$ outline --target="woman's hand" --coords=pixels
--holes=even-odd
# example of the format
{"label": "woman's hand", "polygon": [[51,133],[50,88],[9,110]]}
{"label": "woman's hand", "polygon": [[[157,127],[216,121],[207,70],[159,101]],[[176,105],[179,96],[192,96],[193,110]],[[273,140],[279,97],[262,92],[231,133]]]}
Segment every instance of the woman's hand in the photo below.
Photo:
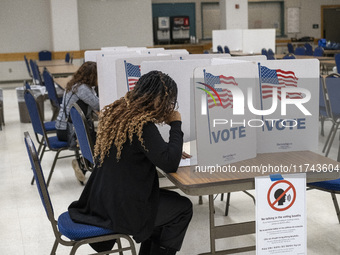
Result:
{"label": "woman's hand", "polygon": [[182,159],[192,158],[191,157],[193,156],[191,155],[190,155],[187,153],[183,151],[182,154]]}
{"label": "woman's hand", "polygon": [[181,121],[181,116],[179,112],[178,111],[174,111],[170,114],[169,115],[165,121],[165,123],[169,125],[171,122],[176,121]]}

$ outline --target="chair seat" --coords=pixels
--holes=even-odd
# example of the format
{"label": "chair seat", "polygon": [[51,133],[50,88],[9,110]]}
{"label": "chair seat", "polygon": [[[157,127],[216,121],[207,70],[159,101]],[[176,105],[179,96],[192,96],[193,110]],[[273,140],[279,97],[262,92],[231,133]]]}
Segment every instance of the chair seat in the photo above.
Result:
{"label": "chair seat", "polygon": [[87,238],[106,235],[110,234],[114,234],[112,230],[106,229],[100,227],[89,225],[77,223],[73,222],[68,212],[65,212],[59,216],[58,221],[58,228],[61,234],[72,240],[76,240],[75,241]]}
{"label": "chair seat", "polygon": [[340,179],[337,179],[333,180],[325,181],[309,183],[308,184],[307,186],[311,187],[315,187],[323,189],[331,190],[332,191],[340,191]]}
{"label": "chair seat", "polygon": [[65,141],[60,141],[57,136],[51,136],[53,137],[48,137],[49,143],[50,143],[50,147],[54,149],[60,149],[58,148],[68,147],[68,143]]}
{"label": "chair seat", "polygon": [[55,121],[48,121],[50,122],[45,122],[44,124],[46,132],[47,131],[51,131],[56,130],[55,125]]}

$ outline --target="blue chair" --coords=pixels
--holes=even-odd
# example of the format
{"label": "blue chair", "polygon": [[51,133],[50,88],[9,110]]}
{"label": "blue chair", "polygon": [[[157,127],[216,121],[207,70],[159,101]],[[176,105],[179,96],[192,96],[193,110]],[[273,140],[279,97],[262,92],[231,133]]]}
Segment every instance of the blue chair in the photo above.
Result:
{"label": "blue chair", "polygon": [[[127,235],[115,233],[112,230],[90,225],[73,222],[69,215],[68,211],[62,213],[56,221],[55,219],[53,207],[49,194],[39,159],[37,155],[35,147],[31,138],[28,132],[24,132],[24,139],[28,155],[37,185],[38,191],[47,216],[47,217],[51,224],[54,233],[55,241],[51,253],[55,255],[59,244],[72,247],[70,254],[74,255],[79,247],[85,244],[95,244],[99,242],[111,241],[113,245],[116,241],[118,245],[118,249],[113,250],[109,247],[107,251],[103,251],[94,254],[99,254],[118,253],[123,254],[124,251],[131,251],[132,255],[136,255],[135,245],[132,239]],[[129,245],[123,248],[121,243],[121,239],[127,240]]]}
{"label": "blue chair", "polygon": [[292,43],[287,43],[288,51],[288,52],[293,54],[294,52],[294,45],[293,47]]}
{"label": "blue chair", "polygon": [[65,62],[70,63],[70,53],[67,52],[65,55]]}
{"label": "blue chair", "polygon": [[223,49],[221,45],[218,45],[217,48],[218,53],[223,53]]}
{"label": "blue chair", "polygon": [[[44,144],[43,138],[43,134],[41,133],[39,128],[36,127],[39,127],[34,124],[36,123],[32,123],[34,132],[35,132],[36,139],[39,145],[38,151],[38,155],[40,155],[41,149]],[[48,121],[43,123],[44,125],[45,130],[47,134],[54,133],[56,132],[55,123],[55,121]],[[28,82],[24,82],[25,91],[26,90],[31,90],[31,87]],[[42,112],[41,115],[42,117]]]}
{"label": "blue chair", "polygon": [[324,122],[327,120],[331,120],[330,116],[330,112],[329,107],[330,109],[329,102],[327,92],[327,90],[325,86],[323,77],[321,75],[319,79],[320,80],[319,85],[320,85],[319,88],[319,117],[321,124],[321,135],[324,136]]}
{"label": "blue chair", "polygon": [[[329,116],[331,119],[333,123],[329,134],[326,141],[325,145],[323,149],[323,153],[326,150],[325,156],[327,157],[329,153],[331,147],[340,124],[340,102],[339,98],[340,92],[340,75],[333,73],[335,74],[328,75],[325,79],[326,88],[329,102]],[[338,162],[340,159],[340,155],[338,155]],[[340,149],[339,152],[340,154]]]}
{"label": "blue chair", "polygon": [[50,51],[44,50],[42,51],[41,51],[38,53],[39,61],[43,61],[52,60],[52,53]]}
{"label": "blue chair", "polygon": [[268,59],[268,53],[266,49],[264,48],[262,48],[261,53],[261,55],[265,55]]}
{"label": "blue chair", "polygon": [[313,56],[313,48],[311,44],[309,43],[305,43],[304,46],[306,49],[305,55]]}
{"label": "blue chair", "polygon": [[295,55],[306,55],[306,48],[303,46],[299,46],[301,47],[297,47],[294,52]]}
{"label": "blue chair", "polygon": [[226,53],[230,54],[230,51],[228,46],[224,46],[224,53]]}
{"label": "blue chair", "polygon": [[44,81],[47,92],[48,92],[48,96],[50,100],[52,107],[52,113],[53,111],[52,119],[50,120],[55,120],[57,117],[59,113],[60,107],[61,102],[62,104],[62,97],[58,97],[54,83],[53,77],[51,75],[47,70],[48,69],[44,69],[43,74]]}
{"label": "blue chair", "polygon": [[30,61],[30,65],[32,73],[33,83],[36,85],[41,85],[43,86],[44,84],[42,79],[41,76],[38,66],[35,61],[31,59]]}
{"label": "blue chair", "polygon": [[28,73],[31,78],[33,77],[32,74],[29,64],[28,59],[27,61],[26,55],[24,55],[24,59]]}
{"label": "blue chair", "polygon": [[[60,152],[64,151],[69,149],[67,142],[60,141],[57,136],[48,136],[44,123],[42,121],[41,114],[39,110],[38,105],[34,97],[34,96],[30,90],[25,90],[24,95],[25,102],[27,107],[34,131],[37,136],[41,136],[40,140],[42,145],[42,149],[40,155],[40,160],[42,160],[44,153],[47,147],[51,151],[56,152],[50,171],[47,182],[47,185],[49,185],[56,163],[58,159],[63,158],[75,156],[75,154],[62,157],[59,157]],[[34,177],[30,183],[33,184],[34,182]]]}
{"label": "blue chair", "polygon": [[295,55],[293,53],[289,53],[284,56],[283,55],[283,59],[296,59]]}
{"label": "blue chair", "polygon": [[323,47],[319,47],[319,46],[315,48],[314,51],[313,56],[323,56],[324,55],[324,51]]}
{"label": "blue chair", "polygon": [[275,60],[275,55],[272,49],[269,48],[267,52],[267,59],[270,60]]}
{"label": "blue chair", "polygon": [[335,60],[337,69],[337,73],[340,73],[340,54],[336,54],[335,56]]}
{"label": "blue chair", "polygon": [[87,171],[92,171],[95,164],[94,155],[94,139],[91,135],[90,129],[86,118],[83,111],[77,103],[76,103],[71,106],[70,113],[71,119],[74,126],[78,142],[81,152],[82,156],[81,160],[82,160],[83,165]]}
{"label": "blue chair", "polygon": [[323,181],[319,182],[307,183],[307,187],[310,189],[315,189],[331,193],[332,200],[335,208],[336,213],[338,218],[338,222],[340,223],[340,214],[339,205],[337,200],[336,195],[340,193],[340,179],[337,179],[333,180]]}

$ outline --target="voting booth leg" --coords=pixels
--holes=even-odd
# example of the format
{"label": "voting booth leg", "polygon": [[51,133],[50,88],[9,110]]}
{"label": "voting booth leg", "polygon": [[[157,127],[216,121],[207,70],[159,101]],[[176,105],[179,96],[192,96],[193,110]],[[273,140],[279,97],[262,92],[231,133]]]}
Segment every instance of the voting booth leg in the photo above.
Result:
{"label": "voting booth leg", "polygon": [[225,238],[244,235],[253,234],[255,233],[255,221],[246,222],[231,224],[220,226],[215,226],[214,215],[214,200],[213,195],[209,195],[209,211],[210,233],[210,252],[206,253],[202,253],[199,255],[204,255],[231,254],[244,252],[251,251],[255,250],[255,246],[250,246],[239,248],[230,249],[226,250],[216,251],[215,240]]}

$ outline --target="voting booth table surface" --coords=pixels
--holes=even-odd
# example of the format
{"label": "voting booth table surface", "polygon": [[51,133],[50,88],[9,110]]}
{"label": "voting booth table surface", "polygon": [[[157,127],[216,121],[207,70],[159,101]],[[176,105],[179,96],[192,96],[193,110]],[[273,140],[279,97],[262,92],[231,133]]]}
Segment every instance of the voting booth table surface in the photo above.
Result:
{"label": "voting booth table surface", "polygon": [[[216,251],[215,245],[215,241],[219,239],[256,233],[255,232],[255,221],[252,221],[216,226],[214,218],[214,200],[213,195],[215,194],[255,189],[255,182],[254,178],[257,176],[268,176],[270,173],[254,172],[250,172],[241,171],[241,169],[261,169],[261,166],[284,166],[291,170],[285,174],[301,172],[299,166],[302,166],[301,171],[306,173],[307,182],[312,182],[320,180],[334,179],[339,178],[339,173],[335,172],[319,172],[308,170],[306,171],[305,164],[313,165],[324,164],[336,167],[338,162],[310,151],[296,151],[294,152],[284,152],[259,154],[254,158],[230,164],[230,168],[235,169],[235,172],[216,172],[212,174],[205,172],[199,172],[195,166],[180,167],[176,173],[165,174],[169,180],[175,184],[178,188],[186,194],[196,196],[205,195],[209,195],[209,210],[210,232],[210,252],[201,254],[229,254],[254,250],[255,246],[244,247],[223,251]],[[290,168],[290,166],[298,166],[296,172],[294,167]]]}

